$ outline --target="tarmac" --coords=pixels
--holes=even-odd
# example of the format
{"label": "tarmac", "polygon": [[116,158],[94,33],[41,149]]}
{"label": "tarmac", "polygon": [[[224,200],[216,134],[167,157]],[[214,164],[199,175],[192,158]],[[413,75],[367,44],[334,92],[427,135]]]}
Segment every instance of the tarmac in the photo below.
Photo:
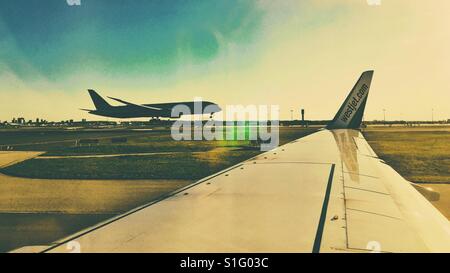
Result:
{"label": "tarmac", "polygon": [[[157,197],[185,186],[192,182],[187,180],[66,180],[32,179],[7,176],[0,173],[0,213],[56,213],[79,214],[93,214],[120,213],[145,203]],[[39,156],[42,152],[8,152],[0,152],[0,169]]]}

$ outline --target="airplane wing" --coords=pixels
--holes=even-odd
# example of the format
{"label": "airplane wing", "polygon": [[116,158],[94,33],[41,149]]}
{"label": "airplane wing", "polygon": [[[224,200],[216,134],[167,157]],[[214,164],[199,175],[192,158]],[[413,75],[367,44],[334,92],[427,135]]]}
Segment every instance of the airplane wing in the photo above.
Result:
{"label": "airplane wing", "polygon": [[159,111],[164,109],[160,108],[154,107],[149,106],[136,104],[119,99],[118,98],[108,97],[109,98],[124,104],[129,105],[135,107]]}
{"label": "airplane wing", "polygon": [[179,253],[206,252],[357,252],[450,252],[450,222],[403,178],[375,154],[359,131],[353,128],[360,122],[366,101],[373,72],[369,71],[363,74],[328,127],[318,132],[267,152],[197,182],[160,199],[108,221],[57,242],[46,248],[44,252],[68,252],[68,245],[78,244],[82,252],[175,252]]}

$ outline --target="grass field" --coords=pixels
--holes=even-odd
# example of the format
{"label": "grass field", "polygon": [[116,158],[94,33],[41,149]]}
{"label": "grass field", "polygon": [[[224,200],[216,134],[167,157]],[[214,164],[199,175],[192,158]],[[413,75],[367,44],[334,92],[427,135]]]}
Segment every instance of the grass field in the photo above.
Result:
{"label": "grass field", "polygon": [[421,183],[450,183],[450,127],[412,127],[370,127],[364,130],[364,136],[378,156],[384,160],[409,181]]}
{"label": "grass field", "polygon": [[[135,131],[126,129],[112,130],[65,131],[61,130],[18,130],[0,131],[0,146],[13,146],[14,150],[45,151],[45,157],[26,161],[1,170],[2,173],[14,176],[33,178],[62,179],[187,179],[194,180],[207,176],[220,170],[257,155],[260,151],[248,141],[173,141],[169,129],[159,129],[147,131]],[[364,130],[364,135],[377,154],[409,181],[421,183],[450,183],[450,127],[402,127],[369,127]],[[280,127],[280,145],[314,132],[315,129]],[[100,140],[98,144],[93,145],[75,146],[76,141],[80,139],[94,139]],[[97,157],[75,158],[69,156],[110,155],[118,154],[123,156],[101,158]],[[112,138],[127,137],[127,143],[111,143]],[[146,155],[142,153],[165,153]]]}
{"label": "grass field", "polygon": [[[15,142],[15,150],[40,151],[46,151],[45,156],[60,156],[52,159],[33,159],[2,169],[1,172],[8,175],[31,178],[60,179],[185,179],[194,180],[205,177],[252,157],[260,153],[260,149],[249,141],[226,140],[216,141],[175,141],[171,138],[170,130],[147,131],[143,132],[131,131],[105,131],[103,135],[98,132],[81,132],[81,136],[74,132],[68,132],[69,136],[65,136],[60,132],[44,132],[48,134],[55,134],[50,137],[51,141],[43,141],[42,137],[43,131],[28,131],[26,135],[21,132],[9,132],[4,136],[0,133],[3,144]],[[289,142],[316,131],[316,129],[309,129],[280,127],[280,145]],[[77,138],[95,137],[100,140],[99,144],[87,146],[74,146]],[[64,158],[64,156],[83,155],[106,155],[108,154],[122,154],[122,156],[110,157]],[[110,143],[112,138],[127,135],[127,144]],[[165,154],[143,155],[131,155],[135,153],[161,153]],[[16,140],[14,137],[14,133],[19,134]],[[34,133],[37,138],[32,138]]]}

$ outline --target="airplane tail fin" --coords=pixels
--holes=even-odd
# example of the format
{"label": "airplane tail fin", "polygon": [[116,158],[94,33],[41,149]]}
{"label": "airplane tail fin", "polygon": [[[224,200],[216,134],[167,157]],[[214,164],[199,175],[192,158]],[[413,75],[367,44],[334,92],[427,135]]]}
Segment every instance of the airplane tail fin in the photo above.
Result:
{"label": "airplane tail fin", "polygon": [[349,94],[332,121],[327,125],[326,129],[359,129],[361,124],[364,112],[372,79],[374,71],[364,71],[357,82]]}
{"label": "airplane tail fin", "polygon": [[97,110],[103,109],[111,107],[111,105],[106,102],[95,90],[89,89],[88,90],[88,91],[95,106]]}

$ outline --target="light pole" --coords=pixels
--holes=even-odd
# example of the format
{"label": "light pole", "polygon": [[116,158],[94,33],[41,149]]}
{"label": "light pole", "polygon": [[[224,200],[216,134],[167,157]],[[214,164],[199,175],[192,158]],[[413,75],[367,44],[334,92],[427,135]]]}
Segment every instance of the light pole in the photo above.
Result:
{"label": "light pole", "polygon": [[386,109],[383,109],[384,125],[386,125]]}

